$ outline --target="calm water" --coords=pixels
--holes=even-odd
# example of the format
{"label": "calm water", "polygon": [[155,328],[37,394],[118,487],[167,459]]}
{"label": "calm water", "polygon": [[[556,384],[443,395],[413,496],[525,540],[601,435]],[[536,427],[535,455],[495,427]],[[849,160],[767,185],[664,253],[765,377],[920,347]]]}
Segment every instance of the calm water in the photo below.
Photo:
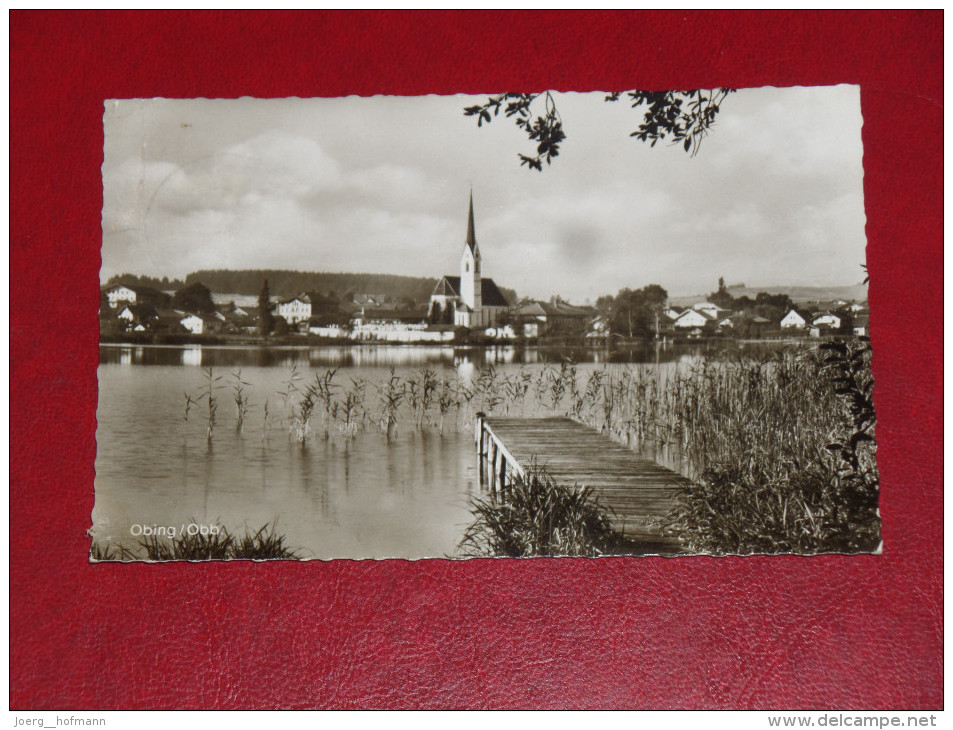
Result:
{"label": "calm water", "polygon": [[[372,346],[345,348],[270,348],[101,346],[100,356],[94,536],[98,541],[137,547],[139,526],[175,527],[218,523],[238,532],[273,522],[302,556],[318,558],[440,557],[457,555],[457,543],[470,520],[468,500],[481,492],[472,433],[472,414],[465,408],[420,431],[409,416],[403,417],[390,440],[373,421],[379,405],[375,383],[385,383],[393,367],[397,375],[410,376],[427,367],[439,377],[473,379],[486,364],[503,371],[525,368],[535,373],[547,363],[573,357],[581,373],[626,362],[646,362],[666,369],[707,356],[705,344],[619,351],[518,348],[477,349]],[[335,424],[325,439],[321,405],[312,418],[312,431],[303,448],[296,438],[293,410],[303,387],[330,368],[338,369],[334,377],[339,397],[354,379],[366,379],[367,423],[349,438]],[[204,374],[210,367],[216,379],[217,412],[211,445],[207,440],[207,401],[191,405],[186,421],[186,392],[195,400],[207,386]],[[242,430],[238,431],[231,373],[240,371],[250,406]],[[296,392],[285,398],[294,368]]]}

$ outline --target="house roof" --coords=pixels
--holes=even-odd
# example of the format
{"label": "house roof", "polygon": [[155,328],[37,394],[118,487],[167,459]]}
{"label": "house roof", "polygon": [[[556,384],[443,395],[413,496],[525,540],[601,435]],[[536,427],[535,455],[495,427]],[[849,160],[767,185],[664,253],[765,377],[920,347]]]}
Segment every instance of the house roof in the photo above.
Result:
{"label": "house roof", "polygon": [[348,314],[337,312],[339,313],[329,313],[312,316],[309,321],[309,326],[313,326],[317,327],[322,326],[337,325],[341,326],[349,324],[350,318]]}
{"label": "house roof", "polygon": [[309,295],[303,293],[293,297],[279,301],[278,304],[285,304],[290,303],[294,301],[300,301],[304,303],[311,303],[311,299]]}
{"label": "house roof", "polygon": [[689,315],[694,314],[702,317],[707,321],[714,321],[720,318],[711,315],[704,311],[693,308],[684,311],[676,320],[676,322]]}
{"label": "house roof", "polygon": [[364,308],[361,312],[355,313],[351,318],[361,318],[365,320],[386,320],[404,322],[419,322],[426,319],[427,313],[425,310],[403,310],[380,308]]}
{"label": "house roof", "polygon": [[107,292],[122,288],[132,291],[139,297],[158,298],[164,293],[152,287],[119,283],[114,285],[102,288],[102,292]]}
{"label": "house roof", "polygon": [[594,316],[595,310],[588,307],[578,307],[560,302],[555,304],[547,302],[537,301],[532,301],[521,306],[518,311],[519,314],[525,316],[544,316],[578,318],[588,318]]}
{"label": "house roof", "polygon": [[147,302],[145,303],[141,303],[126,305],[119,313],[128,309],[136,320],[151,319],[155,319],[158,315],[155,306]]}
{"label": "house roof", "polygon": [[[483,306],[510,306],[492,278],[481,278],[481,295]],[[444,276],[438,282],[431,295],[456,296],[460,296],[460,276]]]}

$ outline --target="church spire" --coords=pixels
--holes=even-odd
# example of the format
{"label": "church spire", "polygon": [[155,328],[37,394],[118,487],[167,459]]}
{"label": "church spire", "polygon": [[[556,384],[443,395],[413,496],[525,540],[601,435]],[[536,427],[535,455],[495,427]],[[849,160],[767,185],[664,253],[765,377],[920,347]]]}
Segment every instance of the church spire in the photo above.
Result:
{"label": "church spire", "polygon": [[474,218],[473,205],[473,199],[472,188],[471,190],[470,197],[468,226],[466,241],[467,246],[473,251],[475,250],[476,242]]}

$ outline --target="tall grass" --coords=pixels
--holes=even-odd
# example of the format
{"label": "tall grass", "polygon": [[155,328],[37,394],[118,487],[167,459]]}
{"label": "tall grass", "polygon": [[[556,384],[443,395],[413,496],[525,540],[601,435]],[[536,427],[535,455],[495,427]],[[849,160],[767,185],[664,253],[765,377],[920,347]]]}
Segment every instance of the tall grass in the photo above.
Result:
{"label": "tall grass", "polygon": [[378,385],[378,400],[380,411],[379,422],[381,429],[385,431],[388,438],[394,436],[394,430],[398,422],[398,416],[401,404],[407,391],[407,384],[395,373],[395,369],[391,368],[389,378],[382,384]]}
{"label": "tall grass", "polygon": [[818,352],[784,353],[770,360],[703,364],[692,377],[674,382],[671,403],[679,408],[679,420],[667,425],[679,435],[698,472],[692,486],[682,494],[670,523],[692,551],[718,554],[852,552],[875,550],[879,544],[880,524],[877,512],[879,477],[876,469],[870,352],[866,342],[842,343]]}
{"label": "tall grass", "polygon": [[231,374],[232,382],[232,394],[236,409],[236,432],[243,432],[245,418],[246,418],[250,407],[248,397],[245,392],[245,387],[251,384],[242,379],[241,374],[241,369]]}
{"label": "tall grass", "polygon": [[542,467],[533,464],[525,476],[516,477],[501,495],[470,500],[474,521],[466,530],[459,547],[465,556],[475,557],[598,556],[610,551],[614,538],[609,523],[608,512],[587,488],[557,484]]}
{"label": "tall grass", "polygon": [[222,376],[215,376],[211,367],[203,372],[205,380],[205,384],[201,393],[197,400],[205,399],[207,408],[206,415],[206,434],[208,447],[212,445],[213,434],[216,423],[216,419],[218,407],[218,400],[215,394],[219,387],[218,383],[222,380]]}

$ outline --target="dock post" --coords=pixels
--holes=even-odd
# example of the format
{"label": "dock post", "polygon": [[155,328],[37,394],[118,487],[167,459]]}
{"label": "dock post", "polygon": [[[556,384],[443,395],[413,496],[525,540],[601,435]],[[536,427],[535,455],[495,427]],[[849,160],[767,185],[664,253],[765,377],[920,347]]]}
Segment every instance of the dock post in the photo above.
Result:
{"label": "dock post", "polygon": [[489,462],[491,474],[490,485],[491,491],[495,491],[497,477],[496,462],[497,464],[498,448],[495,439],[490,439],[490,457]]}
{"label": "dock post", "polygon": [[476,415],[476,441],[478,461],[478,468],[480,483],[482,486],[486,481],[486,444],[485,413],[479,411]]}
{"label": "dock post", "polygon": [[478,453],[482,459],[485,452],[485,420],[486,414],[482,412],[478,412],[476,415],[476,440]]}

